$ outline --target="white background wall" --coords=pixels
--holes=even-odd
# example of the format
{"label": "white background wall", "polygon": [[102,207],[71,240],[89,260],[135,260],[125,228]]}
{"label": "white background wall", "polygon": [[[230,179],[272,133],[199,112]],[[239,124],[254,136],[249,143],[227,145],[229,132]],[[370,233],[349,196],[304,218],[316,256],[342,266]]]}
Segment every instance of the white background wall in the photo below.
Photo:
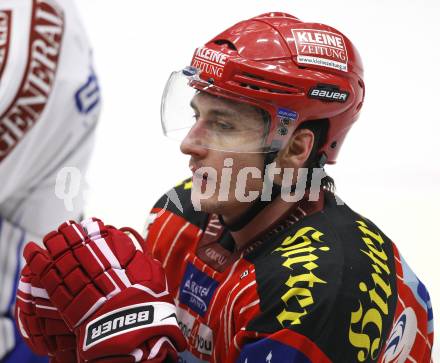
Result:
{"label": "white background wall", "polygon": [[[189,175],[187,158],[180,154],[177,144],[162,137],[159,112],[161,93],[169,73],[188,65],[194,49],[237,21],[269,11],[290,12],[303,20],[327,23],[344,32],[356,45],[363,57],[367,95],[362,116],[345,141],[337,165],[328,167],[328,171],[336,180],[339,195],[355,210],[373,220],[396,242],[406,259],[430,290],[435,316],[440,310],[440,194],[440,126],[439,108],[440,104],[440,28],[439,24],[440,2],[436,0],[380,0],[346,1],[342,0],[238,1],[205,1],[77,0],[94,48],[96,67],[100,80],[104,102],[101,123],[98,130],[96,150],[86,179],[91,188],[86,211],[88,215],[96,215],[117,226],[128,225],[142,229],[146,215],[156,199],[177,182]],[[437,343],[434,357],[440,359],[440,351]],[[435,330],[440,333],[440,323]]]}

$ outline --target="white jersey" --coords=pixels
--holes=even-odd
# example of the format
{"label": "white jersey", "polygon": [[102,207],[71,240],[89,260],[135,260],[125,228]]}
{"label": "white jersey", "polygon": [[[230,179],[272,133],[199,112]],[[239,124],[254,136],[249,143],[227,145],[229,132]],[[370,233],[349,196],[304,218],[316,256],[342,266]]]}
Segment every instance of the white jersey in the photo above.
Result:
{"label": "white jersey", "polygon": [[91,48],[76,10],[71,0],[0,0],[0,287],[0,361],[9,361],[17,342],[15,336],[12,315],[17,277],[19,273],[23,243],[32,240],[39,242],[43,234],[57,227],[64,219],[80,219],[84,198],[76,198],[72,210],[67,210],[62,199],[56,197],[55,188],[57,174],[64,166],[75,167],[83,173],[91,152],[94,131],[100,108],[100,95],[97,80],[92,67]]}

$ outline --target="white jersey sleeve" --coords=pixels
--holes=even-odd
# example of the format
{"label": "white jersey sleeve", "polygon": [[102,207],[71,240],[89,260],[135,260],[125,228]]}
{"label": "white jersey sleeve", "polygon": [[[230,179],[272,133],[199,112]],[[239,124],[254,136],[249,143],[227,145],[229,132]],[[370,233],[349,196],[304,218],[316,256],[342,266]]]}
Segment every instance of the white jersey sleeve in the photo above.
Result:
{"label": "white jersey sleeve", "polygon": [[[83,206],[83,198],[76,198],[71,211],[65,208],[64,201],[56,196],[55,187],[57,174],[64,167],[74,167],[84,174],[93,144],[93,137],[101,103],[98,83],[93,69],[91,49],[77,12],[71,0],[1,0],[0,5],[0,287],[0,362],[14,361],[14,353],[20,343],[16,339],[12,314],[17,278],[21,268],[21,253],[24,243],[30,240],[39,242],[43,234],[57,227],[63,220],[80,218]],[[83,196],[81,188],[78,193]]]}

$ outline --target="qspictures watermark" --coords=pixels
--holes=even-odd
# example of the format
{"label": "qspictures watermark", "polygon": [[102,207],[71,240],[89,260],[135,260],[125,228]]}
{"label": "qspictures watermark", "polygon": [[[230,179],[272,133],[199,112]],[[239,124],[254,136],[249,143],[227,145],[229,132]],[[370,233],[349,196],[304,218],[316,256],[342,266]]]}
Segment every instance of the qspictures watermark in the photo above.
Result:
{"label": "qspictures watermark", "polygon": [[[311,172],[311,178],[307,187],[310,169],[306,168],[277,168],[275,162],[266,166],[264,173],[257,167],[244,167],[239,170],[235,179],[235,186],[232,180],[232,174],[233,158],[225,158],[220,174],[214,167],[201,167],[194,171],[191,196],[193,206],[196,211],[201,211],[201,201],[212,198],[218,190],[217,198],[218,202],[227,202],[232,194],[237,202],[250,203],[259,198],[263,201],[271,201],[273,194],[275,176],[281,176],[281,190],[280,197],[285,201],[291,203],[297,202],[303,199],[308,191],[307,197],[309,201],[317,201],[322,190],[321,185],[323,180],[327,175],[323,168],[313,168]],[[78,168],[74,167],[63,167],[57,174],[55,186],[55,196],[63,201],[67,211],[74,211],[74,199],[80,197],[87,199],[87,192],[82,184],[86,182]],[[170,202],[183,213],[182,204],[175,190],[172,189],[166,194],[167,198],[164,208],[164,211]],[[263,190],[248,190],[248,182],[250,178],[263,180]],[[344,204],[342,200],[335,195],[336,202],[339,206]]]}
{"label": "qspictures watermark", "polygon": [[[232,174],[233,158],[225,158],[220,174],[212,167],[201,167],[194,171],[191,198],[195,211],[201,211],[201,202],[213,197],[218,189],[217,200],[221,202],[228,201],[231,195],[231,188],[233,188],[233,194],[236,200],[243,203],[251,203],[261,196],[261,201],[271,201],[274,187],[274,180],[276,175],[281,175],[281,191],[280,196],[284,201],[292,203],[297,202],[303,199],[306,193],[309,172],[310,168],[278,168],[275,163],[267,165],[263,173],[258,167],[245,167],[240,169],[237,174],[235,185],[231,182],[232,178]],[[321,185],[323,180],[327,175],[323,168],[313,168],[311,172],[310,186],[307,197],[309,201],[319,201],[319,194],[322,190]],[[248,178],[259,179],[263,180],[263,188],[261,191],[255,190],[248,190]],[[337,205],[343,205],[344,203],[340,198],[335,195]]]}

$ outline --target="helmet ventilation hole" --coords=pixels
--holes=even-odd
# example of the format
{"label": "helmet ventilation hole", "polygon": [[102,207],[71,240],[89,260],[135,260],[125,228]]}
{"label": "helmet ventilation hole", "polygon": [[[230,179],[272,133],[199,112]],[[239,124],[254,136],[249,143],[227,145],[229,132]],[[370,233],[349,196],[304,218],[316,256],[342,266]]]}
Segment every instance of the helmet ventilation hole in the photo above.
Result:
{"label": "helmet ventilation hole", "polygon": [[295,94],[302,93],[302,91],[296,87],[290,84],[271,79],[267,79],[261,76],[253,74],[246,72],[241,72],[243,73],[234,75],[232,83],[240,86],[241,87],[248,88],[253,90],[272,93],[285,94]]}
{"label": "helmet ventilation hole", "polygon": [[227,40],[222,39],[214,41],[215,44],[220,45],[225,45],[231,50],[237,51],[237,49],[234,44],[231,41]]}

